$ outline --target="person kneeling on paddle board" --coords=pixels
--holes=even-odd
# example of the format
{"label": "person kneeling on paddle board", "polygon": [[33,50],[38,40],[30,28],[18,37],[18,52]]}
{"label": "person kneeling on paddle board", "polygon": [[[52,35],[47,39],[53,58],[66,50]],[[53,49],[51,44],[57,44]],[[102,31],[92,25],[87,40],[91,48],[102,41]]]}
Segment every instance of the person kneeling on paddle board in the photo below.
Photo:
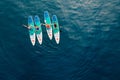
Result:
{"label": "person kneeling on paddle board", "polygon": [[41,24],[43,25],[47,28],[50,28],[50,25],[48,24]]}
{"label": "person kneeling on paddle board", "polygon": [[[54,23],[54,27],[57,28],[57,24]],[[63,32],[61,30],[60,28],[60,32]]]}
{"label": "person kneeling on paddle board", "polygon": [[39,27],[35,25],[36,30],[39,30]]}
{"label": "person kneeling on paddle board", "polygon": [[54,27],[57,28],[57,26],[58,25],[54,24]]}
{"label": "person kneeling on paddle board", "polygon": [[50,28],[50,25],[48,24],[44,25],[48,28]]}
{"label": "person kneeling on paddle board", "polygon": [[[31,27],[23,24],[23,26],[29,29],[30,31]],[[39,30],[39,27],[35,25],[36,30]]]}

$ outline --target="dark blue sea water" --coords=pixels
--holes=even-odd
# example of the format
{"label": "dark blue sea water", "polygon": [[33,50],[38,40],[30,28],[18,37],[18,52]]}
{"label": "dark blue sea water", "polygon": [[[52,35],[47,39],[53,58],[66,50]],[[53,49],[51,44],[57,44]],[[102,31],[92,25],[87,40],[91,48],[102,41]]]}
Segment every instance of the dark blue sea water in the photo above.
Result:
{"label": "dark blue sea water", "polygon": [[[120,0],[0,0],[0,80],[120,80]],[[45,27],[43,27],[43,44],[41,45],[37,42],[35,46],[33,47],[30,41],[29,36],[28,30],[21,25],[23,24],[27,24],[27,19],[29,15],[33,16],[37,15],[41,18],[41,22],[43,22],[43,14],[45,10],[48,10],[50,15],[56,14],[59,20],[59,23],[61,27],[62,32],[61,33],[61,40],[59,45],[56,44],[54,38],[51,42],[47,35]]]}

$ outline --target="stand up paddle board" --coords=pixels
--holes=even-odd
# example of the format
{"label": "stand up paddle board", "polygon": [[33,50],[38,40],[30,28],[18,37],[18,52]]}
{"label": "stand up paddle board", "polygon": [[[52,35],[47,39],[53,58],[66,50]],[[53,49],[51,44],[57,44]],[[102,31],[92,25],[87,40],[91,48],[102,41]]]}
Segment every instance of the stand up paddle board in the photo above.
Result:
{"label": "stand up paddle board", "polygon": [[44,21],[46,26],[46,30],[48,35],[51,41],[52,37],[52,29],[50,17],[48,11],[45,11],[44,14]]}
{"label": "stand up paddle board", "polygon": [[34,18],[35,26],[36,32],[35,32],[39,43],[42,44],[42,30],[40,20],[37,14]]}
{"label": "stand up paddle board", "polygon": [[54,37],[57,44],[59,44],[60,40],[60,32],[58,20],[56,15],[53,15],[52,18],[52,24]]}
{"label": "stand up paddle board", "polygon": [[35,29],[33,20],[32,16],[29,16],[28,19],[28,26],[30,26],[29,33],[31,42],[34,47],[35,43]]}

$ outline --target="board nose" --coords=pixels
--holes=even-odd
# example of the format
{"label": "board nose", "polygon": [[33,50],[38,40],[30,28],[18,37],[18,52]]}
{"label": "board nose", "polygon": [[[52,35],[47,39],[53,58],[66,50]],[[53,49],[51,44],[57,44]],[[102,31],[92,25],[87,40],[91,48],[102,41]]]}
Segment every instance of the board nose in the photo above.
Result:
{"label": "board nose", "polygon": [[33,21],[33,20],[32,16],[29,16],[28,19],[28,24],[32,23]]}
{"label": "board nose", "polygon": [[56,21],[57,19],[56,15],[53,15],[52,19],[54,20],[52,21]]}
{"label": "board nose", "polygon": [[44,17],[49,17],[49,15],[48,11],[45,11],[44,13]]}

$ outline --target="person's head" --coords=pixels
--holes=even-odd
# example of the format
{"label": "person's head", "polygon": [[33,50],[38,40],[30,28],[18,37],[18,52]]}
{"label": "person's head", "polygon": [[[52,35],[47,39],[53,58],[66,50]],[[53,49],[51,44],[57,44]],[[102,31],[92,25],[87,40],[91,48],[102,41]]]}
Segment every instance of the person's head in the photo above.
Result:
{"label": "person's head", "polygon": [[36,29],[37,30],[39,30],[38,26]]}
{"label": "person's head", "polygon": [[57,27],[56,23],[55,25],[54,23],[54,27]]}
{"label": "person's head", "polygon": [[46,27],[49,28],[50,28],[50,25],[46,24]]}

